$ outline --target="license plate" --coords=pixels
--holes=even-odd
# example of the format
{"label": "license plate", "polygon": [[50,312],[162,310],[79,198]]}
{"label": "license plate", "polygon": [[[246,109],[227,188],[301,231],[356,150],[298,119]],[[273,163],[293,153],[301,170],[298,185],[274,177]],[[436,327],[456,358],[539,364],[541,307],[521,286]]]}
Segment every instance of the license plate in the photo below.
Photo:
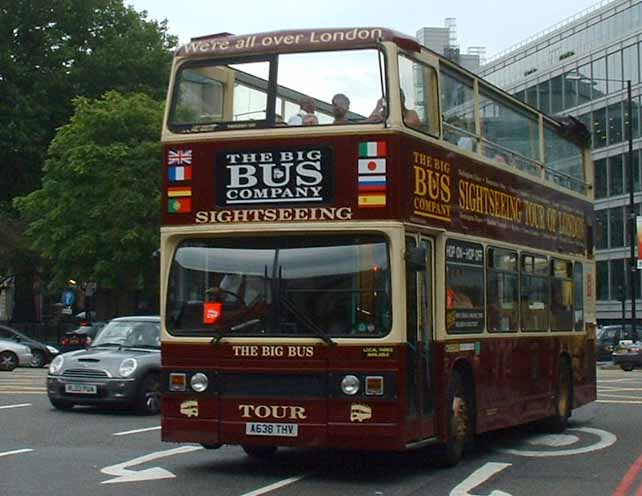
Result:
{"label": "license plate", "polygon": [[65,384],[65,393],[86,394],[97,394],[97,389],[96,385],[76,384]]}
{"label": "license plate", "polygon": [[292,437],[298,437],[298,424],[294,424],[288,423],[289,424],[277,423],[256,423],[252,422],[246,424],[246,435],[267,436]]}

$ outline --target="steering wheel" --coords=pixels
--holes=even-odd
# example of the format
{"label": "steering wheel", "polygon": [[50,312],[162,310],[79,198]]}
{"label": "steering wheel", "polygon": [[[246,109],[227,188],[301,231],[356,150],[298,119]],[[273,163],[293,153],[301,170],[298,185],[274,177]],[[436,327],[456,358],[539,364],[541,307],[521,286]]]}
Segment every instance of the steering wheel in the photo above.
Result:
{"label": "steering wheel", "polygon": [[211,289],[207,291],[212,295],[217,295],[221,293],[232,296],[236,301],[242,305],[243,305],[243,301],[241,297],[236,293],[232,291],[224,289],[219,287],[211,288]]}

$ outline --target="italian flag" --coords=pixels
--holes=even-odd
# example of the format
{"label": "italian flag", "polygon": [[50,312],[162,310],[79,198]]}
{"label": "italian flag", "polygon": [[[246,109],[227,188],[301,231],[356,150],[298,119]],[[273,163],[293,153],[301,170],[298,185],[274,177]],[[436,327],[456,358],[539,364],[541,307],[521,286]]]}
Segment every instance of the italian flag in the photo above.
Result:
{"label": "italian flag", "polygon": [[359,145],[359,157],[381,157],[385,156],[387,152],[386,147],[386,141],[373,141],[371,142],[361,142]]}
{"label": "italian flag", "polygon": [[179,199],[168,199],[168,213],[186,213],[191,212],[191,198],[183,198]]}

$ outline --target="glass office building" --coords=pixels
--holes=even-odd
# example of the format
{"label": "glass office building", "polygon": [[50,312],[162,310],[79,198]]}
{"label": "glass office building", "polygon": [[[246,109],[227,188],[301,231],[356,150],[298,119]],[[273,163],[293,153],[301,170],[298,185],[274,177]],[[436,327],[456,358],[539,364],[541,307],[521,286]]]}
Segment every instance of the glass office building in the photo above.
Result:
{"label": "glass office building", "polygon": [[[531,105],[553,115],[572,115],[584,123],[591,132],[595,170],[594,190],[596,201],[595,238],[597,269],[598,323],[622,322],[622,294],[628,295],[629,278],[627,268],[630,249],[627,225],[630,180],[634,183],[636,214],[642,214],[642,189],[640,169],[642,161],[641,116],[642,22],[642,0],[614,0],[600,3],[495,56],[479,70],[480,75]],[[629,118],[633,126],[633,174],[629,174],[627,158]],[[636,320],[642,317],[640,274],[638,270],[636,288]],[[633,107],[632,115],[628,114],[626,80],[632,83]],[[626,316],[630,317],[630,304],[626,301]]]}

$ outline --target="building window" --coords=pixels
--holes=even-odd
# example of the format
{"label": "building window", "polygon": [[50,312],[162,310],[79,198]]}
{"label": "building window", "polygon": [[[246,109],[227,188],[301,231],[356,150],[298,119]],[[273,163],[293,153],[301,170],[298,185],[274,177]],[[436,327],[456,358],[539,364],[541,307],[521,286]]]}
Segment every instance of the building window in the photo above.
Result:
{"label": "building window", "polygon": [[623,137],[622,126],[623,122],[622,113],[622,102],[618,102],[608,107],[608,143],[611,144],[619,143],[623,141]]}
{"label": "building window", "polygon": [[564,110],[563,95],[563,81],[561,75],[554,78],[550,81],[551,104],[550,113],[555,114],[560,112]]}
{"label": "building window", "polygon": [[601,97],[607,94],[607,84],[606,59],[603,57],[592,62],[592,75],[590,81],[593,87],[592,94],[592,98],[593,100]]}
{"label": "building window", "polygon": [[591,68],[590,63],[582,66],[577,69],[577,73],[579,78],[577,82],[578,86],[578,105],[589,102],[591,98]]}
{"label": "building window", "polygon": [[611,287],[610,299],[619,301],[626,297],[626,289],[628,281],[625,281],[624,259],[619,259],[615,260],[609,260],[609,267]]}
{"label": "building window", "polygon": [[538,87],[539,99],[539,109],[545,113],[550,114],[550,83],[548,79],[546,81],[539,83]]}
{"label": "building window", "polygon": [[607,145],[606,107],[598,110],[593,111],[593,133],[592,131],[593,138],[594,148],[600,148]]}
{"label": "building window", "polygon": [[633,45],[626,47],[623,51],[623,80],[631,80],[632,84],[635,84],[639,82],[638,45]]}
{"label": "building window", "polygon": [[595,181],[595,198],[598,199],[607,197],[608,193],[608,184],[607,165],[607,161],[608,160],[604,159],[594,161]]}
{"label": "building window", "polygon": [[615,196],[623,194],[624,192],[623,170],[622,155],[617,155],[609,158],[609,196]]}
{"label": "building window", "polygon": [[608,55],[608,74],[607,78],[608,92],[611,93],[622,90],[623,86],[622,78],[622,55],[620,51]]}
{"label": "building window", "polygon": [[[573,70],[572,72],[564,75],[564,108],[567,109],[572,108],[578,105],[578,87],[577,72]],[[567,78],[570,74],[571,78]]]}
{"label": "building window", "polygon": [[532,86],[526,89],[526,103],[530,105],[535,108],[538,108],[537,93],[537,86]]}
{"label": "building window", "polygon": [[549,310],[549,291],[548,260],[544,257],[529,255],[522,255],[521,260],[521,265],[522,283],[520,289],[520,294],[522,325],[522,330],[539,331],[548,330]]}
{"label": "building window", "polygon": [[596,265],[596,285],[597,299],[602,301],[609,300],[609,261],[598,261]]}
{"label": "building window", "polygon": [[601,210],[595,210],[595,229],[594,231],[595,235],[594,245],[597,250],[604,249],[608,249],[608,209],[603,209]]}
{"label": "building window", "polygon": [[488,265],[487,288],[488,330],[492,332],[499,331],[509,331],[516,330],[518,325],[518,276],[517,253],[497,248],[488,248]]}
{"label": "building window", "polygon": [[616,207],[611,209],[610,210],[610,220],[609,224],[610,242],[610,248],[624,247],[624,207]]}

